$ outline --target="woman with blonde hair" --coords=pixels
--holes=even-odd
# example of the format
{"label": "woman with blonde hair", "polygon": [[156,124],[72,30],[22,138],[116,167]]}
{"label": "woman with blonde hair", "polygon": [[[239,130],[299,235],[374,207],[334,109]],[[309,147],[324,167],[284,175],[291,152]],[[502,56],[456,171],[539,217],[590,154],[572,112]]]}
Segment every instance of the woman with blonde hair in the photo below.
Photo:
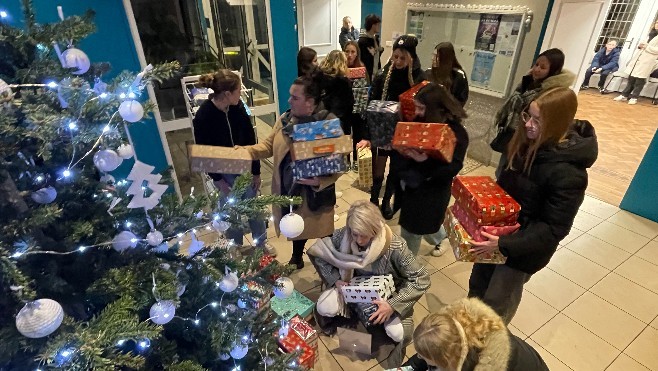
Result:
{"label": "woman with blonde hair", "polygon": [[510,333],[500,317],[489,307],[478,299],[464,298],[424,318],[414,332],[413,341],[417,354],[411,357],[405,364],[415,371],[437,370],[452,371],[548,371],[549,369],[537,351],[523,340]]}
{"label": "woman with blonde hair", "polygon": [[515,234],[499,237],[483,232],[486,241],[473,243],[472,253],[485,255],[498,250],[507,258],[506,263],[498,265],[474,263],[470,277],[468,296],[480,298],[500,315],[506,324],[511,321],[520,303],[524,284],[537,272],[546,266],[555,252],[560,241],[569,234],[579,208],[583,201],[588,182],[587,168],[592,166],[598,156],[598,146],[594,128],[588,121],[573,120],[578,107],[576,94],[568,88],[559,87],[548,90],[537,97],[521,114],[521,120],[507,148],[507,165],[496,182],[522,206],[518,219],[521,227]]}
{"label": "woman with blonde hair", "polygon": [[415,258],[402,238],[395,234],[385,223],[376,206],[365,199],[353,203],[348,211],[346,227],[336,230],[331,237],[319,239],[306,251],[328,290],[321,295],[316,308],[316,319],[323,332],[329,335],[335,333],[338,323],[346,318],[354,318],[354,315],[342,301],[340,291],[353,277],[377,275],[392,275],[395,283],[395,291],[390,298],[372,301],[377,310],[368,318],[377,327],[374,331],[383,329],[395,344],[391,347],[383,347],[378,352],[384,352],[388,349],[389,354],[385,354],[384,368],[398,367],[402,363],[406,346],[410,342],[413,329],[413,306],[430,286],[429,275],[427,271]]}

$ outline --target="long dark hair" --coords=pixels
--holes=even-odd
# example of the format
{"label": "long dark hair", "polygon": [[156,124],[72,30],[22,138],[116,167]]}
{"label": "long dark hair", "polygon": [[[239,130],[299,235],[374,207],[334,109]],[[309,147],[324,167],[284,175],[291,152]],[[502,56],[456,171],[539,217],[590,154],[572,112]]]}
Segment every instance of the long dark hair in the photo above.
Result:
{"label": "long dark hair", "polygon": [[308,47],[302,47],[299,51],[297,57],[298,77],[309,74],[310,72],[314,70],[316,66],[313,65],[312,62],[317,56],[317,52],[313,49]]}
{"label": "long dark hair", "polygon": [[546,78],[557,75],[561,73],[564,65],[565,56],[563,52],[559,49],[555,48],[551,48],[546,50],[538,55],[537,59],[542,56],[546,58],[549,62],[549,70],[548,74]]}
{"label": "long dark hair", "polygon": [[432,66],[430,78],[432,82],[443,85],[449,90],[451,90],[453,82],[452,73],[454,68],[464,70],[457,60],[453,44],[449,42],[440,42],[435,48],[439,63],[436,67]]}
{"label": "long dark hair", "polygon": [[419,90],[414,99],[426,106],[425,116],[422,118],[416,118],[426,122],[444,123],[448,121],[458,121],[468,116],[461,105],[443,85],[434,83],[430,83]]}

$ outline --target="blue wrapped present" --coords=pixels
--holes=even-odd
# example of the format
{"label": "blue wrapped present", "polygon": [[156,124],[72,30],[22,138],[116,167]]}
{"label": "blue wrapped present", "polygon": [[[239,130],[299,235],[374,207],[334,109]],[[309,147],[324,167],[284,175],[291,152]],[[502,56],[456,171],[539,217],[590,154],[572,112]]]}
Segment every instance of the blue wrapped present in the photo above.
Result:
{"label": "blue wrapped present", "polygon": [[348,166],[343,154],[335,154],[327,156],[312,158],[293,162],[292,166],[293,174],[293,179],[296,181],[300,179],[339,173],[348,171]]}
{"label": "blue wrapped present", "polygon": [[303,318],[307,318],[312,313],[315,303],[302,294],[298,290],[293,290],[293,294],[289,297],[285,299],[281,299],[275,296],[270,301],[270,307],[275,313],[289,321],[296,315],[298,315]]}
{"label": "blue wrapped present", "polygon": [[310,141],[322,139],[340,137],[344,134],[340,124],[340,120],[336,118],[336,119],[325,120],[305,123],[294,124],[291,131],[291,136],[294,142],[305,141]]}
{"label": "blue wrapped present", "polygon": [[367,125],[370,131],[371,139],[371,144],[376,147],[384,147],[390,145],[395,132],[396,125],[400,120],[399,107],[399,103],[394,101],[388,101],[374,100],[369,102],[366,112],[367,118]]}

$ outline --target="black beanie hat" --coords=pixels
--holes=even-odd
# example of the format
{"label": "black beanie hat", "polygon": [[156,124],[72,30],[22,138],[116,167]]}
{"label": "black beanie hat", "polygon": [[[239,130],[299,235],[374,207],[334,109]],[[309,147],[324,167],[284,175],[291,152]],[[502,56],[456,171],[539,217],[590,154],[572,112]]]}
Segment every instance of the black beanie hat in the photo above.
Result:
{"label": "black beanie hat", "polygon": [[411,35],[400,35],[395,41],[393,45],[393,50],[399,49],[403,49],[407,51],[411,56],[413,58],[414,62],[418,61],[418,57],[416,53],[416,48],[418,44],[418,40],[415,36]]}

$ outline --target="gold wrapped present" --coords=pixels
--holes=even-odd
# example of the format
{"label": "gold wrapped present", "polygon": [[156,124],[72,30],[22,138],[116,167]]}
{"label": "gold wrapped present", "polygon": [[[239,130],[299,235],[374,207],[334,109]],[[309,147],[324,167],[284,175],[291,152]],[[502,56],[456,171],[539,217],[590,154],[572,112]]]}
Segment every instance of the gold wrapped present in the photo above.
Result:
{"label": "gold wrapped present", "polygon": [[368,148],[363,148],[358,150],[358,185],[361,187],[371,187],[373,183],[372,155],[372,151]]}
{"label": "gold wrapped present", "polygon": [[479,256],[469,253],[469,251],[473,246],[471,237],[459,222],[452,212],[452,206],[447,209],[444,221],[444,226],[457,261],[480,263],[499,264],[504,264],[507,258],[498,251],[496,251],[488,256]]}
{"label": "gold wrapped present", "polygon": [[237,149],[230,147],[213,146],[193,144],[188,146],[188,155],[190,162],[190,167],[192,171],[209,173],[232,174],[240,174],[250,172],[253,160],[249,152],[243,148]]}
{"label": "gold wrapped present", "polygon": [[302,160],[336,154],[346,154],[352,152],[352,139],[347,134],[336,138],[330,138],[317,140],[292,143],[291,152],[291,157],[293,161]]}

